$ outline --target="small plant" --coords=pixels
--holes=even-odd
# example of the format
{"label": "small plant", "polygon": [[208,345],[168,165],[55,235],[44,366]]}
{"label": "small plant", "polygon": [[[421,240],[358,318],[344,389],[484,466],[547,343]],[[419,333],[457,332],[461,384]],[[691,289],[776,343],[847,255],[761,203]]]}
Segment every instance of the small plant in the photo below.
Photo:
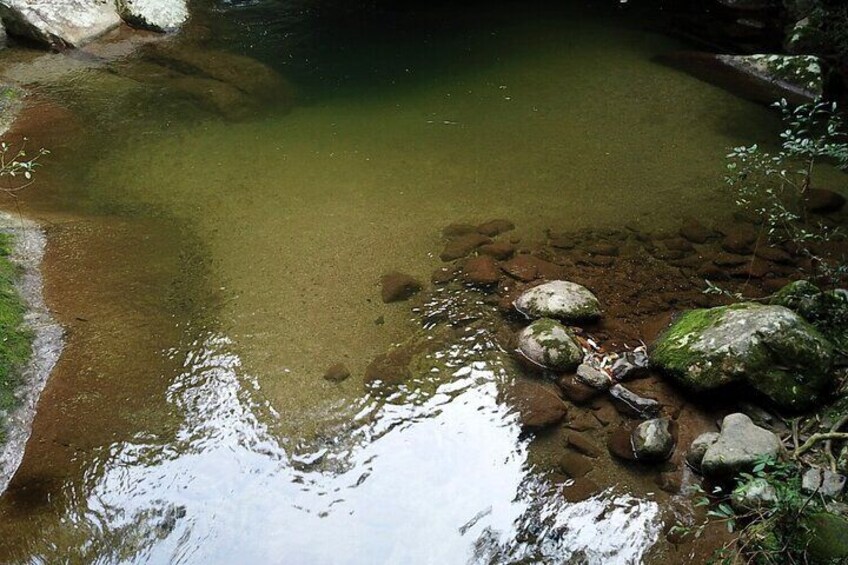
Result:
{"label": "small plant", "polygon": [[27,154],[27,141],[25,137],[19,145],[13,145],[5,142],[0,142],[0,190],[10,195],[14,195],[32,184],[34,172],[39,165],[39,159],[49,154],[48,150],[42,148],[31,156]]}
{"label": "small plant", "polygon": [[[804,494],[801,489],[801,471],[795,464],[763,459],[757,463],[752,472],[738,475],[735,489],[731,492],[716,486],[709,495],[699,486],[692,487],[696,497],[694,506],[699,507],[710,507],[703,522],[694,526],[679,524],[672,529],[678,535],[700,537],[709,524],[723,524],[729,532],[738,534],[734,541],[718,549],[713,556],[712,563],[727,564],[743,562],[749,565],[797,565],[811,563],[807,550],[810,539],[809,518],[817,512],[821,512],[823,505],[816,493]],[[768,492],[768,496],[761,496],[756,503],[746,505],[736,498],[748,489],[754,488]]]}
{"label": "small plant", "polygon": [[780,135],[782,141],[780,150],[775,153],[766,152],[758,145],[734,147],[727,156],[727,171],[725,182],[734,194],[736,204],[750,213],[763,225],[772,244],[791,243],[796,251],[811,259],[819,279],[828,279],[835,284],[848,273],[842,258],[825,257],[816,251],[816,244],[833,241],[844,237],[839,229],[820,223],[814,223],[808,216],[805,205],[819,165],[826,163],[848,171],[848,131],[835,103],[818,102],[792,107],[784,99],[774,105],[782,111],[785,128]]}

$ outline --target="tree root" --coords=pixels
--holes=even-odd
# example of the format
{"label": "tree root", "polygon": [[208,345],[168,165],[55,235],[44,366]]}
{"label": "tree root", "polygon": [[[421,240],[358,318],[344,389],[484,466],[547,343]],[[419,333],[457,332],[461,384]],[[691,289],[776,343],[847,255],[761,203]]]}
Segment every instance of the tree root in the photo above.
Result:
{"label": "tree root", "polygon": [[793,459],[797,459],[803,454],[808,451],[817,443],[821,441],[842,440],[848,440],[848,433],[842,432],[827,432],[823,433],[817,433],[810,436],[808,440],[795,451],[793,455]]}

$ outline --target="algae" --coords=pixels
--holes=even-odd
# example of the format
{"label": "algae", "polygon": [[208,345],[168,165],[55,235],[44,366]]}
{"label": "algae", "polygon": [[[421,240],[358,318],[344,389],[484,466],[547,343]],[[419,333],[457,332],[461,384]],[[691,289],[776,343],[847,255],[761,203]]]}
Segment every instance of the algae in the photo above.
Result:
{"label": "algae", "polygon": [[19,400],[15,393],[21,384],[21,371],[31,354],[33,334],[25,325],[24,318],[26,308],[16,288],[16,282],[20,275],[20,268],[10,260],[14,237],[7,233],[0,233],[0,442],[6,439],[6,415],[18,405]]}

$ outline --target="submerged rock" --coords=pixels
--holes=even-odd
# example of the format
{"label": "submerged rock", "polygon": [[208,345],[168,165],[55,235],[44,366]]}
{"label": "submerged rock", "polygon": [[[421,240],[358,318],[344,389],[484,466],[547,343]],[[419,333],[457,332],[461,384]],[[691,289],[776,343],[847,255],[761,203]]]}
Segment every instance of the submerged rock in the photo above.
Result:
{"label": "submerged rock", "polygon": [[481,255],[467,260],[462,268],[462,273],[463,279],[467,284],[477,286],[486,286],[496,284],[500,279],[500,270],[495,260],[490,255]]}
{"label": "submerged rock", "polygon": [[633,431],[624,426],[619,427],[610,434],[607,441],[607,446],[610,453],[620,459],[627,461],[636,461],[637,457],[633,445]]}
{"label": "submerged rock", "polygon": [[173,44],[169,42],[158,42],[145,45],[143,52],[145,58],[182,74],[216,80],[229,85],[257,100],[278,104],[294,105],[294,93],[292,87],[272,68],[252,58],[227,52],[194,48],[181,44]]}
{"label": "submerged rock", "polygon": [[337,363],[328,368],[323,377],[325,380],[336,383],[341,382],[349,378],[351,374],[347,366],[342,363]]}
{"label": "submerged rock", "polygon": [[742,303],[724,307],[693,310],[682,315],[657,339],[650,351],[651,363],[678,383],[695,392],[712,390],[735,381],[744,381],[781,407],[793,409],[807,408],[815,404],[832,384],[831,368],[833,356],[833,346],[820,332],[792,311],[782,306]]}
{"label": "submerged rock", "polygon": [[507,402],[514,406],[518,412],[521,425],[527,429],[538,429],[547,427],[558,423],[564,419],[567,413],[567,407],[560,397],[557,390],[532,381],[518,380],[507,388],[504,395]]}
{"label": "submerged rock", "polygon": [[130,25],[161,32],[175,31],[183,25],[188,18],[189,14],[186,0],[116,0],[116,6],[121,17]]}
{"label": "submerged rock", "polygon": [[592,387],[580,381],[573,375],[566,375],[559,379],[558,383],[564,395],[567,399],[575,404],[580,405],[586,404],[600,395],[602,391]]}
{"label": "submerged rock", "polygon": [[422,289],[422,283],[410,275],[398,272],[391,272],[381,276],[381,296],[384,303],[388,303],[406,300],[418,292]]}
{"label": "submerged rock", "polygon": [[684,238],[693,243],[702,244],[718,236],[714,231],[706,227],[697,220],[695,219],[690,219],[679,229],[679,234]]}
{"label": "submerged rock", "polygon": [[595,320],[601,316],[600,304],[594,294],[584,286],[568,281],[559,280],[542,284],[526,291],[515,301],[514,305],[517,310],[527,316],[535,318],[542,317],[554,318],[569,322],[582,322]]}
{"label": "submerged rock", "polygon": [[633,449],[637,459],[645,461],[662,461],[670,457],[674,449],[675,440],[672,434],[670,421],[664,418],[644,421],[636,427],[632,434]]}
{"label": "submerged rock", "polygon": [[569,446],[586,456],[594,459],[600,457],[602,453],[602,449],[593,442],[589,437],[582,433],[578,432],[570,432],[567,437],[567,442]]}
{"label": "submerged rock", "polygon": [[574,451],[568,450],[561,456],[559,463],[560,468],[565,474],[574,479],[582,477],[589,473],[593,468],[593,464],[591,459]]}
{"label": "submerged rock", "polygon": [[749,471],[755,466],[757,462],[765,458],[776,459],[781,451],[781,443],[775,434],[770,431],[755,425],[748,416],[739,413],[729,415],[724,418],[721,431],[717,440],[708,447],[701,462],[701,469],[704,475],[713,478],[727,479],[735,477],[739,473]]}
{"label": "submerged rock", "polygon": [[476,228],[478,232],[487,236],[493,237],[498,235],[515,229],[515,225],[511,221],[503,219],[494,219],[481,224]]}
{"label": "submerged rock", "polygon": [[518,351],[528,360],[539,366],[558,371],[567,371],[575,369],[583,359],[583,352],[568,329],[557,321],[547,318],[534,321],[518,335]]}
{"label": "submerged rock", "polygon": [[505,260],[510,258],[515,252],[515,246],[511,243],[500,241],[496,241],[496,242],[484,245],[480,247],[480,253],[491,256],[499,260]]}
{"label": "submerged rock", "polygon": [[50,48],[59,49],[81,46],[119,26],[121,22],[115,7],[113,0],[3,0],[0,4],[0,15],[9,33],[34,41]]}
{"label": "submerged rock", "polygon": [[459,235],[449,240],[444,249],[440,255],[441,259],[446,262],[451,261],[465,257],[482,245],[489,244],[492,240],[488,237],[478,233],[468,233],[470,234]]}

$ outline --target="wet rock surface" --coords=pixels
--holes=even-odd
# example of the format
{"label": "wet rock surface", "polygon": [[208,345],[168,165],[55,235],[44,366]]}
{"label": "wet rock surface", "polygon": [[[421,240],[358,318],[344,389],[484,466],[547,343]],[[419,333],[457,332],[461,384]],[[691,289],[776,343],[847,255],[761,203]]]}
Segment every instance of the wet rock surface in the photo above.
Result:
{"label": "wet rock surface", "polygon": [[647,352],[642,349],[630,352],[624,354],[615,361],[611,367],[611,377],[617,382],[625,382],[645,377],[649,374],[650,361]]}
{"label": "wet rock surface", "polygon": [[636,458],[642,461],[663,461],[671,456],[675,443],[671,428],[671,422],[663,418],[646,421],[640,424],[634,429],[631,439]]}
{"label": "wet rock surface", "polygon": [[[782,306],[758,305],[726,306],[727,297],[703,294],[705,272],[731,290],[762,298],[782,288],[797,269],[806,268],[792,250],[751,242],[751,225],[734,223],[731,227],[710,227],[691,221],[678,231],[652,233],[635,230],[550,232],[543,244],[524,238],[520,246],[490,229],[485,236],[474,223],[452,225],[443,231],[449,245],[458,239],[471,242],[462,246],[465,256],[451,260],[431,276],[438,286],[412,299],[411,310],[427,309],[432,293],[468,297],[427,315],[425,325],[447,323],[456,328],[480,328],[485,321],[504,351],[517,353],[512,360],[534,360],[516,367],[515,382],[498,383],[499,398],[515,411],[523,433],[529,433],[531,461],[560,483],[565,500],[585,500],[616,481],[673,495],[683,493],[694,476],[684,468],[687,464],[710,480],[728,480],[764,456],[781,454],[780,439],[770,430],[754,424],[748,416],[728,412],[760,413],[752,403],[763,402],[764,387],[747,382],[752,374],[765,374],[776,383],[791,373],[787,360],[798,359],[795,368],[815,366],[797,346],[807,343],[792,333],[797,329],[818,343],[813,325]],[[692,310],[714,311],[704,318],[721,322],[720,312],[745,311],[742,321],[729,318],[727,336],[733,343],[723,348],[718,331],[706,341],[734,361],[718,363],[719,370],[732,376],[727,382],[749,384],[733,389],[734,404],[719,395],[685,393],[654,359],[656,344]],[[546,285],[577,284],[590,294],[598,314],[578,322],[550,303],[530,313],[520,306],[521,298]],[[408,362],[409,372],[398,371],[391,359],[381,359],[378,365],[399,383],[412,383],[420,370]],[[768,331],[775,307],[780,308],[777,321],[789,318],[793,324],[775,326],[776,341],[791,335],[792,348],[776,346]],[[568,342],[581,354],[560,365],[557,351],[544,353],[547,346]],[[480,264],[488,271],[490,284],[480,284],[468,278],[469,267]],[[735,356],[746,347],[769,354],[756,356],[741,370]],[[528,348],[532,325],[541,323],[552,335],[537,334]],[[584,382],[588,367],[604,377],[593,386]],[[724,417],[722,432],[699,435]],[[781,419],[756,420],[778,431]],[[698,341],[686,338],[678,343],[690,346]],[[466,308],[475,303],[473,316]],[[539,316],[556,312],[557,318]],[[674,449],[677,442],[689,449]]]}
{"label": "wet rock surface", "polygon": [[543,318],[533,322],[518,335],[518,350],[525,358],[541,367],[562,371],[574,370],[583,358],[583,352],[575,341],[573,335],[566,327],[554,320],[547,318]]}
{"label": "wet rock surface", "polygon": [[590,387],[599,391],[605,391],[611,387],[611,380],[608,374],[586,363],[582,363],[577,368],[576,374],[577,380]]}
{"label": "wet rock surface", "polygon": [[595,320],[600,317],[601,313],[600,305],[595,295],[584,286],[568,281],[552,281],[532,288],[521,294],[515,302],[516,309],[529,317],[548,317],[570,322],[582,322]]}
{"label": "wet rock surface", "polygon": [[640,396],[627,388],[619,384],[615,384],[609,389],[609,393],[617,409],[629,416],[639,418],[646,418],[655,416],[660,412],[661,404],[656,400]]}

